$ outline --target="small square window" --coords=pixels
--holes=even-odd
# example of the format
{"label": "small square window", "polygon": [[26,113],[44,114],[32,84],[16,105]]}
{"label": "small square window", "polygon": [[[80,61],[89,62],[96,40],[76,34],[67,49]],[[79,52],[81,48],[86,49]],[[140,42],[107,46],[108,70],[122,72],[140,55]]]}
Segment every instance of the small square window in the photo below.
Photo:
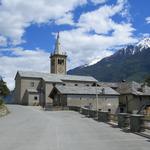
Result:
{"label": "small square window", "polygon": [[78,86],[78,84],[75,84],[75,86]]}
{"label": "small square window", "polygon": [[64,60],[62,59],[58,59],[58,64],[62,65],[63,63],[64,65]]}
{"label": "small square window", "polygon": [[32,82],[30,83],[31,87],[34,87],[34,82]]}
{"label": "small square window", "polygon": [[111,112],[111,109],[108,109],[108,112]]}
{"label": "small square window", "polygon": [[34,96],[34,100],[37,100],[39,98],[36,96]]}

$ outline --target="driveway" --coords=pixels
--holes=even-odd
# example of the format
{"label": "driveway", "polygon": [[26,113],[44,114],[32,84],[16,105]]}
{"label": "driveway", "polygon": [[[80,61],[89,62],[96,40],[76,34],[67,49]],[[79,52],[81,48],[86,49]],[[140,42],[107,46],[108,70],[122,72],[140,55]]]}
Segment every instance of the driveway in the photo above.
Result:
{"label": "driveway", "polygon": [[29,106],[9,105],[10,114],[4,117],[0,118],[0,150],[150,150],[150,140],[131,133],[127,133],[123,132],[118,128],[113,128],[108,125],[104,123],[97,122],[92,119],[85,117],[76,112],[70,111],[55,111],[57,112],[45,111],[39,110],[38,108]]}

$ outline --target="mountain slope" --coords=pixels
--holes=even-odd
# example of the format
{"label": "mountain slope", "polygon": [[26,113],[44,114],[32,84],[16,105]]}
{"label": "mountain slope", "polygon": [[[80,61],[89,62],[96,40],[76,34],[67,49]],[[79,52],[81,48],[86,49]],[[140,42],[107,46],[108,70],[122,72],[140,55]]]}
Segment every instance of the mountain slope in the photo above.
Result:
{"label": "mountain slope", "polygon": [[149,38],[145,38],[147,39],[144,39],[137,44],[135,45],[128,45],[127,47],[120,50],[115,53],[109,57],[103,59],[95,64],[91,66],[82,67],[78,67],[74,69],[68,71],[68,74],[85,75],[91,75],[100,81],[104,81],[111,82],[119,81],[124,80],[122,79],[129,80],[142,81],[145,77],[146,76],[150,74],[150,40]]}

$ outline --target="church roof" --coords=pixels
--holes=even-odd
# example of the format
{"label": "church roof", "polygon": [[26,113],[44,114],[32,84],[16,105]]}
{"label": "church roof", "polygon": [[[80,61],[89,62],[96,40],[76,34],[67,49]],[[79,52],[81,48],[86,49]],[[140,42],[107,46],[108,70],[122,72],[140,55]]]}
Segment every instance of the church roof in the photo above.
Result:
{"label": "church roof", "polygon": [[56,85],[55,87],[52,91],[50,95],[54,94],[53,93],[53,91],[54,89],[58,90],[61,94],[71,94],[84,95],[82,94],[87,95],[94,95],[98,94],[99,95],[103,93],[103,95],[118,95],[120,94],[111,88],[109,87],[99,87],[87,86],[83,87],[79,86],[68,86]]}
{"label": "church roof", "polygon": [[56,82],[71,81],[81,81],[85,82],[83,81],[88,82],[97,82],[97,80],[91,76],[87,76],[71,75],[66,75],[58,74],[44,73],[40,72],[24,71],[18,71],[18,73],[21,77],[34,78],[42,78],[44,81],[49,82],[54,82],[58,83]]}
{"label": "church roof", "polygon": [[21,77],[32,78],[40,78],[47,82],[57,82],[55,83],[59,82],[62,82],[58,77],[47,73],[38,72],[26,71],[18,71],[18,73]]}

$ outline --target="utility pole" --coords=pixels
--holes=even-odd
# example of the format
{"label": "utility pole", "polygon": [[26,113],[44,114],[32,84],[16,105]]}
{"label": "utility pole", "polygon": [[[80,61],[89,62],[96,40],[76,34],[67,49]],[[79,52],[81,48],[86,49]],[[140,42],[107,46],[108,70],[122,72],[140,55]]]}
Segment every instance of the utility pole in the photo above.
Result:
{"label": "utility pole", "polygon": [[98,118],[98,96],[97,85],[97,81],[96,84],[96,106],[97,116]]}

